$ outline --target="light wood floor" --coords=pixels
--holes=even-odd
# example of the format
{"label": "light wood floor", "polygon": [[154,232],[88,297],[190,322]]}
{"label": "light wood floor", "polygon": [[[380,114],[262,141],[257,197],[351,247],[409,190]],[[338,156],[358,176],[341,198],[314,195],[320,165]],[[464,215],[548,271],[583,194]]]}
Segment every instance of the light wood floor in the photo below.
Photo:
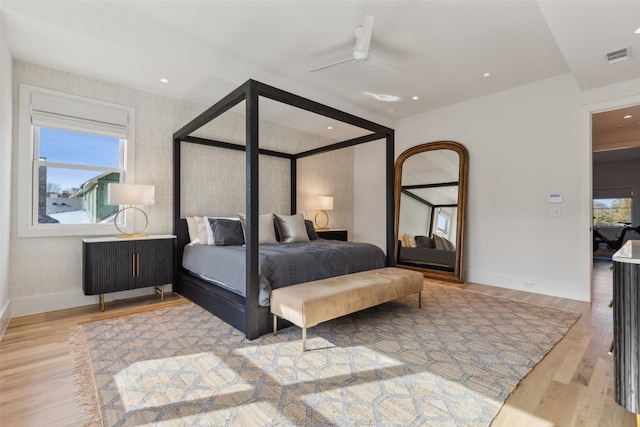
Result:
{"label": "light wood floor", "polygon": [[[497,427],[532,426],[601,426],[630,427],[635,425],[635,416],[613,402],[612,362],[608,350],[612,336],[612,312],[607,308],[612,292],[611,273],[608,269],[610,262],[594,262],[594,300],[592,304],[481,285],[467,284],[459,286],[480,292],[552,307],[581,312],[582,316],[569,332],[516,388],[492,425]],[[12,319],[0,344],[0,426],[73,426],[82,424],[82,409],[75,400],[75,390],[70,351],[68,328],[74,325],[188,302],[170,293],[162,303],[155,297],[108,303],[107,310],[103,313],[95,306],[84,307]]]}

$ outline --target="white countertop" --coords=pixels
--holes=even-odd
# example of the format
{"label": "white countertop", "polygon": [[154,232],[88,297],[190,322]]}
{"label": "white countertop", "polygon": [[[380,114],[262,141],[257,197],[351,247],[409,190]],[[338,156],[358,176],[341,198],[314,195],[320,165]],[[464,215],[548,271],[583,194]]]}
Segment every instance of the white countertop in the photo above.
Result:
{"label": "white countertop", "polygon": [[631,263],[640,264],[640,240],[629,240],[613,255],[612,260],[616,262]]}
{"label": "white countertop", "polygon": [[106,242],[121,241],[142,240],[165,239],[173,239],[177,237],[174,235],[147,235],[145,236],[128,237],[112,236],[107,237],[87,238],[82,238],[83,242],[90,243]]}

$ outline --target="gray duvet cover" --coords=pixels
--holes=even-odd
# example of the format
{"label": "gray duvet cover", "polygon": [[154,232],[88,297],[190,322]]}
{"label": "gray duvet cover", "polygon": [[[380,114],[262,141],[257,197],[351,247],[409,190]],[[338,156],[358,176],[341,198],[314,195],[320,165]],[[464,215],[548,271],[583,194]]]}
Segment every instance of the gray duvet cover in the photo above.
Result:
{"label": "gray duvet cover", "polygon": [[[270,290],[291,285],[346,274],[385,267],[385,255],[380,248],[373,244],[323,240],[315,240],[310,242],[260,245],[259,250],[259,305],[269,306]],[[183,260],[183,268],[206,280],[229,289],[241,295],[245,296],[245,259],[245,246],[217,246],[194,244],[185,245]]]}

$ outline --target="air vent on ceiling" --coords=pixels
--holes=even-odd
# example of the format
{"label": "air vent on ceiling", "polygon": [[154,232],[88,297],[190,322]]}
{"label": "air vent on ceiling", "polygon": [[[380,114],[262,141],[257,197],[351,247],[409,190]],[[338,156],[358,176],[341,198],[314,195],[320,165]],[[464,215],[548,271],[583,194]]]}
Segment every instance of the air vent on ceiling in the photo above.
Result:
{"label": "air vent on ceiling", "polygon": [[608,64],[614,64],[628,60],[632,58],[631,51],[631,46],[621,49],[605,54],[605,59]]}

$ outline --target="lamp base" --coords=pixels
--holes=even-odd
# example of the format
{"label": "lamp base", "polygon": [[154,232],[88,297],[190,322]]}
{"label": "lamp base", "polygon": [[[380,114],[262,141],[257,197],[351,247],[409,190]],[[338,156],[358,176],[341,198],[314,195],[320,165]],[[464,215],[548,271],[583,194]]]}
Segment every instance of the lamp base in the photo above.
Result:
{"label": "lamp base", "polygon": [[[329,218],[328,213],[324,210],[319,210],[316,214],[314,218],[315,229],[322,230],[328,229],[329,222]],[[321,225],[318,221],[318,217],[320,214],[324,214],[325,220],[323,225]]]}
{"label": "lamp base", "polygon": [[[129,206],[124,208],[117,212],[116,216],[114,218],[114,226],[121,234],[115,237],[123,238],[142,237],[147,235],[142,232],[148,227],[148,217],[146,213],[141,209],[137,207],[133,206]],[[133,210],[138,211],[143,215],[145,222],[143,227],[139,230],[134,230],[134,233],[127,233],[121,229],[118,225],[118,217],[122,214],[129,209]]]}

